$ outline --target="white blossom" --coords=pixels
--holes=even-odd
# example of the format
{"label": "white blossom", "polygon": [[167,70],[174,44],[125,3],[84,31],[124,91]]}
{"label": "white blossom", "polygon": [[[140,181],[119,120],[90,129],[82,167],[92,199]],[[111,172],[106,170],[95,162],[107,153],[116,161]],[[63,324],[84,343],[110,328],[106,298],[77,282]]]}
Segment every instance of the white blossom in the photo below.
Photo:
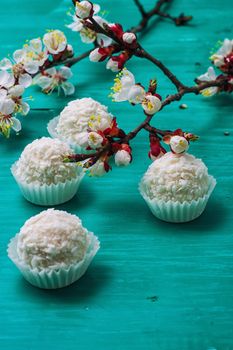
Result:
{"label": "white blossom", "polygon": [[89,17],[93,12],[93,5],[89,1],[83,0],[85,1],[77,2],[76,3],[76,13],[77,17],[82,18],[80,19],[85,19]]}
{"label": "white blossom", "polygon": [[65,95],[71,95],[74,93],[75,89],[74,85],[66,80],[72,77],[72,72],[70,68],[63,66],[65,67],[61,67],[58,71],[57,69],[53,67],[44,71],[43,75],[41,74],[40,74],[34,78],[34,84],[40,86],[45,93],[51,93],[57,88],[59,92],[61,88],[62,89]]}
{"label": "white blossom", "polygon": [[50,54],[57,54],[64,51],[67,45],[67,41],[66,37],[62,31],[58,30],[53,30],[55,31],[51,31],[45,34],[43,38],[43,42]]}
{"label": "white blossom", "polygon": [[[201,81],[205,82],[212,81],[216,80],[217,77],[213,67],[209,67],[206,73],[198,77],[198,80]],[[215,95],[218,91],[218,87],[214,86],[202,90],[201,93],[203,96],[208,97]]]}
{"label": "white blossom", "polygon": [[104,162],[100,160],[98,160],[90,169],[90,176],[101,177],[105,175],[106,173]]}
{"label": "white blossom", "polygon": [[132,86],[128,92],[128,101],[133,104],[137,104],[142,103],[145,98],[146,94],[145,89],[141,86],[142,85],[136,84]]}
{"label": "white blossom", "polygon": [[101,147],[103,141],[103,137],[99,134],[96,132],[91,132],[89,133],[88,134],[88,145],[93,149],[97,149],[97,148]]}
{"label": "white blossom", "polygon": [[88,145],[88,134],[90,134],[86,131],[82,131],[84,132],[79,132],[78,135],[78,143],[81,148],[85,149]]}
{"label": "white blossom", "polygon": [[112,88],[112,92],[111,96],[115,102],[130,101],[128,102],[136,104],[141,103],[145,96],[145,90],[140,86],[141,85],[135,84],[135,79],[133,74],[125,68],[115,77],[114,81],[114,85]]}
{"label": "white blossom", "polygon": [[15,85],[7,90],[5,89],[0,89],[0,98],[1,100],[5,99],[13,101],[11,102],[13,103],[8,103],[8,105],[14,106],[14,110],[10,114],[14,112],[15,113],[20,113],[24,115],[27,115],[30,109],[29,105],[22,99],[22,96],[25,90],[23,86],[19,85]]}
{"label": "white blossom", "polygon": [[[22,55],[19,55],[18,50],[16,50],[13,55],[14,59],[12,63],[9,59],[5,58],[4,59],[0,61],[0,80],[4,79],[8,80],[8,83],[2,86],[8,87],[13,85],[15,81],[15,79],[17,79],[19,84],[25,86],[23,87],[27,87],[30,86],[32,82],[32,78],[30,74],[33,74],[37,72],[39,68],[37,64],[32,62],[30,63],[28,62],[24,64]],[[8,78],[5,74],[5,79],[3,71],[8,73]]]}
{"label": "white blossom", "polygon": [[215,66],[220,67],[225,64],[224,59],[224,58],[230,54],[233,50],[233,40],[225,39],[223,42],[222,46],[219,48],[217,52],[213,54],[210,58],[213,62]]}
{"label": "white blossom", "polygon": [[23,48],[19,50],[16,50],[14,54],[14,58],[17,63],[20,63],[24,66],[28,73],[35,74],[39,69],[39,67],[43,66],[46,61],[48,58],[48,54],[44,48],[43,50],[43,47],[42,42],[40,38],[35,38],[37,39],[33,39],[23,46]]}
{"label": "white blossom", "polygon": [[189,146],[189,144],[185,137],[180,136],[176,135],[177,136],[172,136],[170,140],[170,146],[173,152],[177,154],[183,153],[184,152],[188,150]]}
{"label": "white blossom", "polygon": [[27,115],[30,109],[30,108],[29,104],[25,102],[22,98],[24,91],[25,90],[23,86],[19,85],[15,85],[8,90],[8,97],[9,97],[14,101],[15,105],[14,113],[20,113],[24,115]]}
{"label": "white blossom", "polygon": [[[78,18],[76,14],[72,15],[71,15],[73,22],[70,24],[66,26],[73,31],[78,32],[80,33],[81,41],[87,44],[92,43],[96,40],[97,40],[98,45],[102,47],[106,46],[109,46],[113,41],[112,39],[102,34],[99,34],[94,31],[86,26],[85,25],[82,19]],[[94,14],[93,18],[99,25],[103,27],[103,24],[109,24],[106,20],[101,17],[96,15],[100,10],[100,6],[95,4],[93,6],[93,10]]]}
{"label": "white blossom", "polygon": [[66,25],[68,28],[75,32],[80,32],[83,28],[84,26],[81,20],[76,15],[75,13],[74,15],[68,14],[71,15],[73,22],[68,25]]}
{"label": "white blossom", "polygon": [[136,42],[136,35],[133,33],[129,32],[125,32],[122,37],[123,41],[128,44],[132,44],[135,40]]}
{"label": "white blossom", "polygon": [[37,63],[39,67],[43,66],[46,61],[48,58],[48,52],[47,54],[46,49],[43,48],[42,41],[40,38],[37,38],[30,41],[29,40],[29,44],[24,45],[24,49],[26,53],[26,57],[29,61],[32,60],[33,60],[33,62]]}
{"label": "white blossom", "polygon": [[3,70],[1,71],[0,72],[0,87],[9,88],[14,85],[15,81],[14,76],[6,71],[7,70]]}
{"label": "white blossom", "polygon": [[21,125],[20,121],[16,118],[11,116],[14,111],[15,107],[15,103],[9,98],[8,97],[4,98],[1,96],[0,101],[0,129],[3,134],[7,137],[8,137],[10,133],[10,129],[12,129],[16,132],[19,132],[21,129]]}
{"label": "white blossom", "polygon": [[125,68],[116,76],[116,78],[114,80],[114,86],[111,88],[113,92],[111,95],[111,96],[115,102],[118,102],[127,101],[128,99],[129,90],[133,87],[135,83],[135,79],[133,74]]}
{"label": "white blossom", "polygon": [[151,115],[152,115],[159,111],[162,105],[160,98],[159,98],[156,96],[149,94],[148,93],[142,103],[142,106],[146,114]]}
{"label": "white blossom", "polygon": [[131,161],[131,156],[128,151],[122,150],[120,150],[116,152],[115,157],[115,164],[118,166],[125,166],[129,165],[129,164]]}
{"label": "white blossom", "polygon": [[11,115],[14,111],[15,107],[15,104],[13,100],[7,97],[5,98],[1,98],[0,101],[0,115],[3,116],[7,116]]}

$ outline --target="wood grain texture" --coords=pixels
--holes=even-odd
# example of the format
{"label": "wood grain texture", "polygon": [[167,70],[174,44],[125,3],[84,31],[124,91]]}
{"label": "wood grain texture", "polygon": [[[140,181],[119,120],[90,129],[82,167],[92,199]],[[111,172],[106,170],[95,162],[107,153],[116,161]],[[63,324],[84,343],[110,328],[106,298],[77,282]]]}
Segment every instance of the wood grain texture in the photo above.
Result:
{"label": "wood grain texture", "polygon": [[[137,190],[139,180],[149,165],[147,157],[148,143],[143,132],[132,142],[134,161],[127,169],[116,169],[106,177],[99,179],[85,178],[76,197],[68,203],[57,207],[79,215],[86,227],[97,234],[101,242],[101,249],[85,276],[71,287],[55,291],[43,291],[32,287],[26,283],[6,256],[6,247],[10,238],[16,234],[27,218],[40,212],[42,208],[27,203],[22,197],[10,173],[10,166],[19,156],[24,146],[36,138],[46,134],[46,124],[69,101],[59,97],[42,95],[33,87],[31,92],[35,98],[32,107],[47,107],[53,110],[46,112],[31,112],[23,121],[23,133],[8,140],[0,139],[0,225],[1,229],[0,250],[1,285],[0,294],[0,350],[36,350],[53,348],[57,350],[143,350],[205,350],[213,348],[220,350],[233,350],[233,276],[232,167],[233,160],[232,149],[233,126],[232,111],[232,96],[220,96],[210,99],[188,95],[183,101],[188,104],[188,109],[180,111],[178,102],[167,107],[154,119],[157,127],[182,128],[201,135],[201,139],[191,147],[191,152],[205,161],[211,174],[216,177],[218,184],[204,214],[192,223],[178,225],[161,222],[153,217]],[[219,39],[232,38],[232,0],[212,0],[194,1],[176,0],[170,10],[176,15],[183,11],[195,17],[189,27],[176,27],[168,21],[155,19],[156,29],[146,32],[142,40],[144,47],[162,60],[186,83],[191,84],[194,77],[206,71],[210,50]],[[1,58],[21,46],[25,40],[42,34],[48,28],[64,29],[79,54],[85,47],[75,33],[70,33],[64,26],[70,19],[63,19],[71,1],[57,1],[47,9],[48,1],[35,2],[24,0],[20,2],[1,0],[0,37]],[[116,105],[106,98],[114,76],[100,64],[90,64],[84,61],[74,68],[75,76],[73,80],[77,85],[76,97],[90,96],[108,105],[113,114],[118,116],[120,125],[127,130],[133,129],[142,117],[139,107],[133,108],[125,103]],[[108,18],[112,21],[120,21],[128,28],[140,18],[132,1],[115,1],[100,0],[101,7],[110,12]],[[127,66],[137,75],[137,80],[146,83],[153,75],[159,79],[159,92],[164,98],[170,90],[169,82],[151,64],[135,59]],[[151,8],[152,0],[144,0],[145,8]],[[226,130],[230,132],[230,136],[223,136]]]}

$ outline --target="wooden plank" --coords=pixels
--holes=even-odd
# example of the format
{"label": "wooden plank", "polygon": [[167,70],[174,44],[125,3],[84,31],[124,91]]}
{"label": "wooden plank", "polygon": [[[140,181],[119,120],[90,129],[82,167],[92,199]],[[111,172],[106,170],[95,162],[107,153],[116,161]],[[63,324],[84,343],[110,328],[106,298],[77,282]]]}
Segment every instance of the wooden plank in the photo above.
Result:
{"label": "wooden plank", "polygon": [[[232,350],[233,309],[232,236],[233,226],[232,217],[233,203],[231,198],[232,182],[232,137],[233,133],[232,96],[223,95],[210,99],[188,95],[185,99],[189,109],[179,110],[179,102],[168,107],[155,118],[155,126],[173,128],[181,127],[200,135],[201,139],[191,147],[191,152],[205,161],[211,173],[217,178],[218,184],[204,214],[192,223],[178,225],[165,223],[155,219],[138,193],[138,182],[150,163],[147,158],[148,144],[145,132],[132,142],[134,161],[127,169],[114,169],[112,173],[101,179],[85,178],[77,195],[72,201],[58,207],[80,216],[85,226],[97,234],[101,242],[101,249],[86,275],[77,283],[66,289],[54,291],[39,290],[28,285],[6,256],[6,247],[9,240],[17,232],[27,218],[40,212],[42,208],[27,203],[21,196],[9,170],[11,165],[19,156],[24,146],[36,138],[46,134],[46,124],[69,100],[55,96],[43,96],[33,87],[30,93],[36,98],[32,104],[34,108],[49,107],[51,111],[31,112],[23,121],[23,133],[8,140],[0,139],[0,217],[1,237],[0,243],[1,289],[0,307],[1,311],[0,334],[0,348],[5,350],[46,349],[53,347],[59,350],[91,349],[100,350],[143,349],[152,350],[205,350],[213,348],[220,350]],[[167,21],[154,21],[157,27],[146,33],[142,40],[144,46],[167,64],[180,77],[187,83],[191,84],[194,77],[206,71],[209,65],[208,58],[211,49],[219,39],[232,38],[232,1],[186,1],[174,1],[171,11],[175,14],[183,12],[195,16],[189,27],[175,27]],[[20,46],[26,40],[42,34],[48,28],[64,28],[65,13],[70,5],[68,0],[54,3],[54,9],[47,10],[48,1],[42,0],[36,4],[23,0],[19,2],[2,0],[0,19],[0,44],[2,57]],[[75,98],[90,96],[108,105],[113,114],[117,115],[122,129],[131,130],[143,117],[139,106],[134,108],[124,103],[115,105],[107,97],[113,78],[112,74],[104,69],[104,64],[90,64],[86,59],[74,68],[75,76],[73,80],[77,85]],[[101,0],[101,7],[109,11],[108,18],[122,23],[128,28],[140,18],[131,2]],[[169,83],[151,64],[134,59],[128,66],[136,75],[138,81],[146,84],[153,75],[159,78],[159,92],[164,96],[171,91]],[[76,34],[65,29],[77,52],[81,53],[84,48]],[[152,1],[144,0],[146,8],[150,8]],[[226,130],[230,132],[230,136],[223,136]]]}

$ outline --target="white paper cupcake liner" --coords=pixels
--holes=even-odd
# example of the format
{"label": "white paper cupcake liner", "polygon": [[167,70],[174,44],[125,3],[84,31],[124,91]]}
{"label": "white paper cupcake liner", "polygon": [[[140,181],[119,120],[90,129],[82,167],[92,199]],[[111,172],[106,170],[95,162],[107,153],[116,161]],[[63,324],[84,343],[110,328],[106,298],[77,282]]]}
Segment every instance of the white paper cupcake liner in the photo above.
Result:
{"label": "white paper cupcake liner", "polygon": [[216,185],[216,181],[213,176],[209,176],[209,187],[208,191],[206,195],[197,200],[193,200],[190,202],[185,201],[184,203],[169,201],[165,202],[161,200],[156,200],[156,198],[150,199],[146,193],[145,189],[145,185],[141,182],[139,186],[139,190],[142,196],[148,205],[152,213],[159,219],[167,222],[180,223],[191,221],[195,219],[200,216],[203,212],[205,208],[209,198]]}
{"label": "white paper cupcake liner", "polygon": [[67,180],[63,183],[53,184],[49,185],[45,184],[44,185],[34,184],[33,183],[29,184],[25,182],[20,181],[20,179],[15,175],[15,171],[16,163],[11,167],[11,171],[25,199],[34,204],[44,206],[49,206],[58,205],[66,202],[72,199],[76,193],[79,187],[80,183],[86,173],[82,169],[77,177],[70,180]]}
{"label": "white paper cupcake liner", "polygon": [[58,124],[59,118],[59,116],[56,117],[50,120],[47,126],[47,128],[49,135],[53,138],[57,138],[64,142],[68,144],[73,151],[77,154],[88,154],[93,153],[93,150],[87,150],[79,145],[77,144],[75,144],[61,136],[56,130]]}
{"label": "white paper cupcake liner", "polygon": [[83,260],[75,264],[70,265],[68,268],[63,268],[56,270],[52,270],[45,269],[40,271],[37,269],[32,269],[26,265],[23,261],[21,261],[17,253],[17,246],[18,234],[13,238],[11,240],[8,246],[7,253],[8,251],[8,256],[18,268],[26,280],[31,284],[37,287],[44,289],[55,289],[64,287],[69,285],[73,283],[82,277],[99,249],[100,244],[98,239],[93,233],[89,232],[90,238],[90,244]]}

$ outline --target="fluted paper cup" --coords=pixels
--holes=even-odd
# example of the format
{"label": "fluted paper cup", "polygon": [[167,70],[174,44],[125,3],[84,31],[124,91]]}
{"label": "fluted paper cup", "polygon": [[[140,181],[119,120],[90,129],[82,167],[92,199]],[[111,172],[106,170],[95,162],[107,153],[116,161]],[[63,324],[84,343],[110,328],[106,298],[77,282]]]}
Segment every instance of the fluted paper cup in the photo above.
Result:
{"label": "fluted paper cup", "polygon": [[75,178],[61,182],[57,184],[53,184],[49,185],[45,184],[42,185],[38,184],[22,182],[15,173],[15,169],[17,165],[17,161],[11,168],[11,171],[25,199],[34,204],[44,206],[49,206],[58,205],[66,202],[72,199],[76,193],[83,178],[85,174],[82,168],[77,168],[77,175]]}
{"label": "fluted paper cup", "polygon": [[139,186],[139,190],[142,196],[153,214],[159,219],[167,222],[180,223],[188,222],[193,220],[200,216],[203,212],[205,208],[209,198],[216,185],[216,181],[213,176],[209,176],[209,188],[207,194],[197,200],[193,200],[189,202],[186,201],[182,203],[173,201],[170,200],[166,202],[155,198],[152,199],[147,195],[145,185],[142,181]]}
{"label": "fluted paper cup", "polygon": [[83,260],[66,268],[56,269],[48,269],[39,270],[36,268],[33,269],[26,265],[19,257],[17,252],[17,248],[18,234],[11,240],[8,246],[7,253],[8,251],[8,256],[18,268],[26,280],[31,284],[37,287],[44,289],[53,289],[62,288],[67,286],[73,283],[82,277],[99,249],[100,244],[98,239],[93,233],[89,232],[90,238],[90,243],[86,253]]}
{"label": "fluted paper cup", "polygon": [[59,116],[56,117],[50,120],[47,126],[47,128],[49,135],[53,138],[57,138],[64,142],[68,144],[73,151],[77,154],[81,154],[79,153],[85,154],[89,154],[93,152],[93,150],[86,150],[86,149],[81,147],[80,145],[72,143],[73,142],[68,139],[66,139],[61,135],[57,132],[57,127],[59,119]]}

